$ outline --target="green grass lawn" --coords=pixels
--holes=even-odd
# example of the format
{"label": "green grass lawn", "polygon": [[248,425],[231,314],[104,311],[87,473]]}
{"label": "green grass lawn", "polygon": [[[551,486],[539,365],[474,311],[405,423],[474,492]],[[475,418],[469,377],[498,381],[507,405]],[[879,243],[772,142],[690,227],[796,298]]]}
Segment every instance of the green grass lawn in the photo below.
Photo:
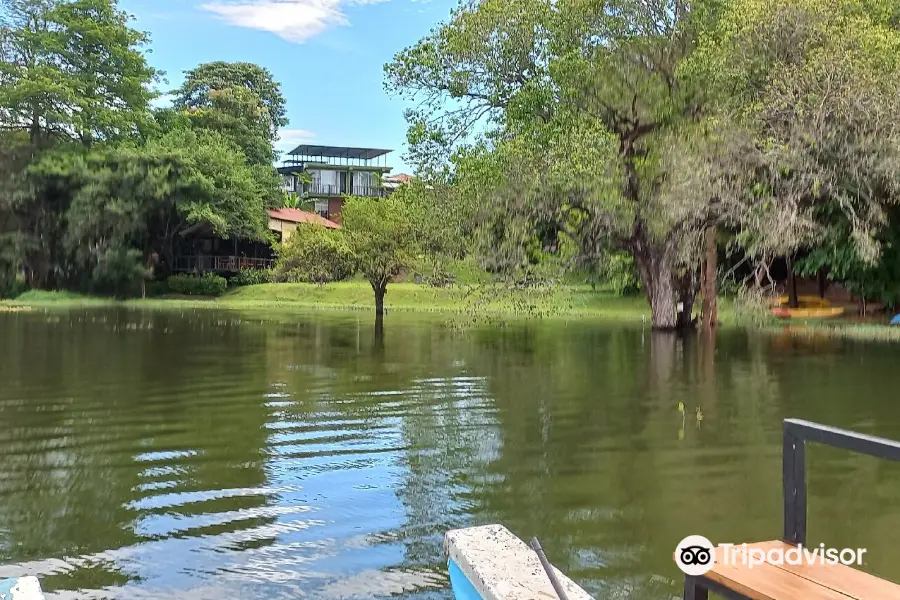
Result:
{"label": "green grass lawn", "polygon": [[[388,311],[414,311],[521,316],[597,316],[634,321],[649,320],[649,307],[644,297],[619,297],[607,291],[579,285],[560,286],[547,290],[511,290],[496,286],[450,286],[441,288],[411,283],[395,283],[388,286],[385,304]],[[199,298],[167,296],[118,302],[113,299],[84,296],[68,292],[29,291],[12,301],[5,301],[5,306],[62,307],[118,304],[149,307],[211,307],[247,309],[280,307],[374,311],[374,294],[366,281],[353,280],[321,286],[313,284],[265,284],[232,288],[219,298]]]}
{"label": "green grass lawn", "polygon": [[[452,286],[441,288],[411,283],[389,284],[386,300],[387,312],[409,311],[457,314],[465,317],[498,316],[506,318],[561,317],[597,318],[630,323],[650,322],[649,304],[644,297],[619,297],[609,291],[584,285],[562,285],[546,290],[512,290],[490,285]],[[322,286],[311,284],[265,284],[232,288],[219,298],[202,298],[175,296],[119,301],[64,292],[29,291],[11,301],[0,301],[0,313],[30,307],[42,309],[116,305],[150,308],[221,308],[253,311],[271,309],[292,310],[356,310],[370,312],[374,310],[373,292],[367,282],[356,279]],[[781,321],[761,315],[750,321],[733,311],[730,300],[721,299],[719,309],[722,325],[743,325],[805,337],[835,337],[863,340],[900,341],[900,327],[890,327],[885,324],[862,324],[848,320],[811,321]]]}

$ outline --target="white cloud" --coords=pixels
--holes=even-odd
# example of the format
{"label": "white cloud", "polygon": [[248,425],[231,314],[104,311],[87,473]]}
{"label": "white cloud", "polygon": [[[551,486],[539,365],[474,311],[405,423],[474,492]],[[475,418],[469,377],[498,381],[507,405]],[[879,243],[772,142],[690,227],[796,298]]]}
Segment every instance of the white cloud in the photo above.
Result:
{"label": "white cloud", "polygon": [[332,27],[349,25],[348,20],[342,9],[342,5],[372,4],[387,0],[216,0],[202,5],[202,8],[218,15],[232,25],[271,32],[290,42],[302,43]]}
{"label": "white cloud", "polygon": [[291,150],[300,144],[311,143],[315,141],[316,135],[311,131],[300,129],[282,129],[279,133],[279,138],[275,145],[277,149],[286,152]]}

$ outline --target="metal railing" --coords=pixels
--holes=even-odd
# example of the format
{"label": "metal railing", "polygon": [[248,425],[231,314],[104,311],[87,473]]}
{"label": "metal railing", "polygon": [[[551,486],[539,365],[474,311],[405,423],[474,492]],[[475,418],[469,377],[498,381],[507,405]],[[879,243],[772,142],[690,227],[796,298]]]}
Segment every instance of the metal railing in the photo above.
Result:
{"label": "metal railing", "polygon": [[379,197],[387,195],[386,189],[380,186],[353,186],[350,192],[351,195],[360,196]]}
{"label": "metal railing", "polygon": [[303,184],[302,189],[303,193],[315,195],[338,196],[344,193],[342,186],[333,184],[309,183],[311,184]]}
{"label": "metal railing", "polygon": [[238,272],[245,269],[258,269],[269,268],[274,265],[274,259],[256,258],[237,256],[179,256],[175,258],[174,270],[184,272]]}
{"label": "metal railing", "polygon": [[349,195],[377,197],[385,196],[388,193],[386,189],[380,186],[354,186],[312,183],[303,185],[300,192],[308,195],[331,196]]}
{"label": "metal railing", "polygon": [[784,433],[783,444],[784,537],[784,542],[806,545],[807,531],[807,483],[806,476],[805,443],[809,441],[889,460],[900,461],[900,442],[832,427],[797,419],[785,419],[783,426]]}
{"label": "metal railing", "polygon": [[[807,540],[807,481],[805,451],[807,441],[889,460],[900,461],[900,442],[797,419],[785,419],[783,423],[783,480],[784,522],[783,541],[789,544],[806,546]],[[704,576],[685,575],[683,600],[707,600],[709,591],[731,600],[750,600],[750,596],[723,583]]]}

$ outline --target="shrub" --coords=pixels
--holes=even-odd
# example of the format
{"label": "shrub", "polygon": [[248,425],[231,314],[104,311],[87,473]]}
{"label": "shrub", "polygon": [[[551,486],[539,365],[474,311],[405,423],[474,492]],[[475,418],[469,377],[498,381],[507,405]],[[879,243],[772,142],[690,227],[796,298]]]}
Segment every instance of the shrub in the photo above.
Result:
{"label": "shrub", "polygon": [[232,285],[241,286],[253,285],[276,282],[276,274],[274,269],[270,268],[268,269],[242,269],[231,281]]}
{"label": "shrub", "polygon": [[119,298],[140,295],[141,282],[149,276],[149,271],[142,263],[140,251],[123,247],[113,247],[105,250],[100,254],[93,268],[90,291],[102,294],[111,294]]}
{"label": "shrub", "polygon": [[147,297],[155,297],[165,295],[169,290],[167,281],[163,280],[149,280],[146,282],[145,291]]}
{"label": "shrub", "polygon": [[187,275],[183,274],[170,276],[167,281],[169,290],[175,293],[188,295],[209,296],[217,296],[223,294],[227,287],[227,281],[222,277],[211,273],[207,273],[200,276]]}
{"label": "shrub", "polygon": [[642,288],[640,277],[632,257],[622,252],[612,252],[605,255],[597,262],[591,262],[585,265],[589,281],[594,288],[598,284],[603,285],[618,296],[628,296],[638,294]]}
{"label": "shrub", "polygon": [[352,275],[356,269],[354,256],[341,232],[310,224],[299,226],[287,242],[283,245],[276,264],[276,276],[279,281],[317,283],[322,284],[346,279]]}
{"label": "shrub", "polygon": [[14,299],[28,291],[29,288],[23,277],[14,273],[10,273],[7,277],[6,274],[0,274],[0,299]]}

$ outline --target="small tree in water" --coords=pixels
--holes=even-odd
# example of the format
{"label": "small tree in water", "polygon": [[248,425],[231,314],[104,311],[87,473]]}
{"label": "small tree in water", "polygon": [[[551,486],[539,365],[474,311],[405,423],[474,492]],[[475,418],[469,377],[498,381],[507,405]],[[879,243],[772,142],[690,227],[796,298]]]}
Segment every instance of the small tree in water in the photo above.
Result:
{"label": "small tree in water", "polygon": [[376,319],[376,330],[383,324],[384,300],[388,283],[410,265],[414,256],[415,238],[411,219],[406,207],[399,199],[391,197],[377,198],[354,197],[347,200],[342,210],[343,231],[356,260],[356,266],[371,285],[375,295]]}

